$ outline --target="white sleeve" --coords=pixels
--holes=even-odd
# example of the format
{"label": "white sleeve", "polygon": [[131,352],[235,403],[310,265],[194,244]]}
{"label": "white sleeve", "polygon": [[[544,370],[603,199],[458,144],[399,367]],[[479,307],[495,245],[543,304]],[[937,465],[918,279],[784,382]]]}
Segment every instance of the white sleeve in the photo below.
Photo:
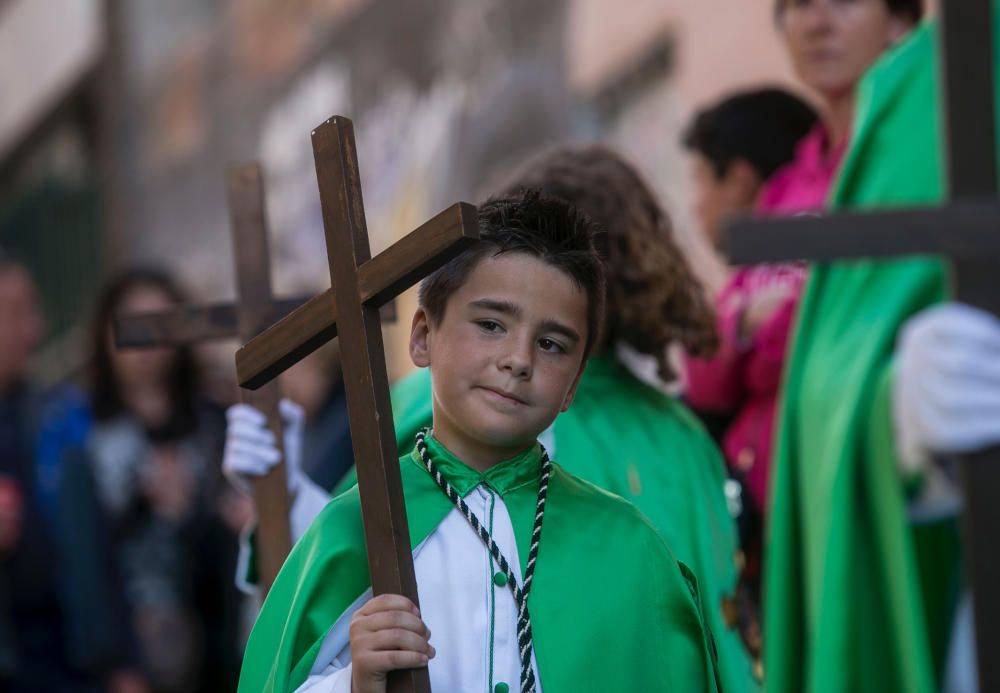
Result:
{"label": "white sleeve", "polygon": [[351,689],[352,668],[349,637],[349,629],[353,614],[362,606],[373,597],[370,587],[345,612],[329,630],[321,646],[309,676],[294,693],[350,693]]}
{"label": "white sleeve", "polygon": [[351,693],[352,666],[349,662],[345,668],[336,668],[335,664],[329,665],[324,671],[319,674],[309,676],[303,684],[294,693]]}
{"label": "white sleeve", "polygon": [[[315,518],[330,500],[329,494],[303,474],[298,486],[295,498],[289,512],[289,519],[293,545],[302,536]],[[250,537],[256,526],[252,525],[242,532],[240,538],[235,583],[244,594],[255,595],[259,592],[258,586],[247,579],[251,561],[256,560],[256,552],[251,548]]]}
{"label": "white sleeve", "polygon": [[321,512],[330,500],[331,496],[303,473],[299,482],[291,509],[289,518],[293,544],[303,535],[317,515]]}
{"label": "white sleeve", "polygon": [[257,597],[258,608],[260,603],[259,585],[249,579],[251,561],[256,559],[251,544],[251,537],[255,526],[251,523],[240,532],[235,581],[237,588],[244,594]]}

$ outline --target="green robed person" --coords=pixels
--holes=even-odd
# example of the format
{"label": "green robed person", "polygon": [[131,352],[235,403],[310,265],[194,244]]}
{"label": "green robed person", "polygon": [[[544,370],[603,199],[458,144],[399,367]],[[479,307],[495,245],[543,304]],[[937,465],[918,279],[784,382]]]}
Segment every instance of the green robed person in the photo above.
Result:
{"label": "green robed person", "polygon": [[[944,264],[922,258],[893,261],[839,263],[815,267],[805,292],[786,381],[777,457],[765,585],[765,667],[768,689],[774,693],[923,692],[975,690],[969,609],[962,590],[955,518],[962,500],[953,481],[955,470],[934,460],[934,453],[969,451],[1000,442],[1000,322],[986,313],[947,300]],[[874,66],[859,88],[854,136],[832,200],[837,209],[935,204],[944,198],[935,25],[926,24]]]}
{"label": "green robed person", "polygon": [[416,365],[429,367],[435,388],[433,430],[417,436],[417,446],[400,461],[422,611],[403,597],[387,594],[372,598],[356,487],[330,501],[296,545],[266,599],[249,641],[240,684],[240,691],[384,691],[386,673],[396,668],[429,666],[432,685],[438,691],[581,690],[717,691],[713,643],[702,617],[696,579],[672,555],[657,532],[632,505],[573,476],[549,460],[536,438],[572,400],[587,358],[599,335],[604,295],[602,264],[592,244],[592,224],[565,203],[530,192],[485,203],[479,210],[481,241],[423,282],[411,332],[410,353]]}
{"label": "green robed person", "polygon": [[[696,576],[718,650],[721,682],[727,693],[755,692],[759,687],[739,633],[727,619],[723,608],[732,604],[738,576],[738,539],[724,496],[725,472],[719,451],[692,412],[659,385],[676,379],[667,355],[670,345],[680,344],[691,353],[709,354],[717,341],[714,314],[684,256],[675,243],[669,218],[640,174],[618,154],[602,145],[559,147],[530,161],[514,179],[518,185],[536,188],[576,206],[603,230],[598,240],[607,273],[605,328],[577,389],[572,405],[539,438],[565,470],[633,503],[657,529],[677,558],[691,568]],[[421,368],[392,387],[392,406],[400,449],[409,449],[418,430],[432,424],[432,371]],[[233,412],[248,419],[242,429],[230,424],[230,447],[238,444],[247,454],[229,456],[229,468],[247,476],[269,467],[268,461],[277,459],[276,451],[252,443],[264,428],[260,414]],[[302,480],[292,510],[292,527],[304,527],[330,499],[303,475],[291,473]],[[334,495],[354,485],[353,473]],[[643,381],[649,371],[657,372],[657,383]]]}

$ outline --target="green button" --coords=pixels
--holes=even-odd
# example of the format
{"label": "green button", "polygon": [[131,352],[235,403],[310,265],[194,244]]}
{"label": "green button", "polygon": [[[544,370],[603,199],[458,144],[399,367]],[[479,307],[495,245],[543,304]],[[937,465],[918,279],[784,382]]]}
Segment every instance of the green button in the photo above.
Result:
{"label": "green button", "polygon": [[494,693],[509,693],[509,685],[503,682],[500,682],[495,685],[494,689]]}
{"label": "green button", "polygon": [[[503,572],[499,571],[494,574],[493,579],[494,584],[500,587],[505,586],[508,582],[506,574]],[[504,691],[506,691],[506,684],[497,684],[500,685],[505,685]]]}

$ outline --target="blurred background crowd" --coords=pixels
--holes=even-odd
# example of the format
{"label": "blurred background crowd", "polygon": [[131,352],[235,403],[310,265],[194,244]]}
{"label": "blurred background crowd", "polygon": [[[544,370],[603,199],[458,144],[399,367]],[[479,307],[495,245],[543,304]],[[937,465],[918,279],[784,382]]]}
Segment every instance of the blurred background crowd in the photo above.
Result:
{"label": "blurred background crowd", "polygon": [[[720,225],[738,213],[792,214],[822,209],[848,139],[857,80],[886,47],[880,22],[899,21],[903,33],[920,17],[921,3],[891,1],[530,0],[171,0],[0,0],[0,690],[111,692],[233,691],[257,599],[236,587],[238,540],[254,513],[249,499],[225,480],[220,464],[226,434],[224,410],[237,399],[231,343],[124,351],[113,347],[113,315],[229,299],[235,291],[223,172],[229,162],[260,160],[265,174],[275,290],[280,296],[316,292],[329,282],[309,131],[333,113],[354,119],[372,251],[376,253],[458,198],[476,202],[537,153],[558,144],[601,141],[635,167],[672,221],[665,225],[715,308],[719,345],[715,354],[686,354],[678,347],[632,367],[696,410],[721,450],[731,477],[730,508],[742,531],[741,592],[726,608],[753,658],[760,658],[760,564],[774,411],[790,326],[806,274],[800,265],[729,270],[719,242]],[[283,376],[284,392],[306,410],[303,469],[323,489],[333,489],[353,463],[336,345],[321,350]],[[400,321],[384,330],[391,381],[411,371],[405,343],[416,296],[411,291],[396,303]],[[814,53],[820,38],[841,51],[840,57]]]}

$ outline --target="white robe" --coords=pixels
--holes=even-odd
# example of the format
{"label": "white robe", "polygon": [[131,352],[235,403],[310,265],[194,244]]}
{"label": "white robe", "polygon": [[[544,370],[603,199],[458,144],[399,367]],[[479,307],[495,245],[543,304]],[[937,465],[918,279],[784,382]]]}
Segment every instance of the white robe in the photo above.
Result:
{"label": "white robe", "polygon": [[[499,570],[482,541],[462,514],[456,509],[450,512],[438,526],[414,551],[414,561],[422,618],[431,631],[431,642],[437,654],[429,663],[431,686],[436,692],[497,693],[507,690],[514,693],[520,690],[520,657],[517,646],[517,609],[509,585],[496,585],[495,576]],[[369,588],[338,620],[328,632],[309,676],[296,693],[349,693],[351,689],[351,654],[348,632],[352,614],[373,596]],[[522,584],[517,548],[509,515],[501,497],[481,484],[464,498],[472,511],[489,530],[518,580]],[[533,658],[537,692],[543,690]]]}

